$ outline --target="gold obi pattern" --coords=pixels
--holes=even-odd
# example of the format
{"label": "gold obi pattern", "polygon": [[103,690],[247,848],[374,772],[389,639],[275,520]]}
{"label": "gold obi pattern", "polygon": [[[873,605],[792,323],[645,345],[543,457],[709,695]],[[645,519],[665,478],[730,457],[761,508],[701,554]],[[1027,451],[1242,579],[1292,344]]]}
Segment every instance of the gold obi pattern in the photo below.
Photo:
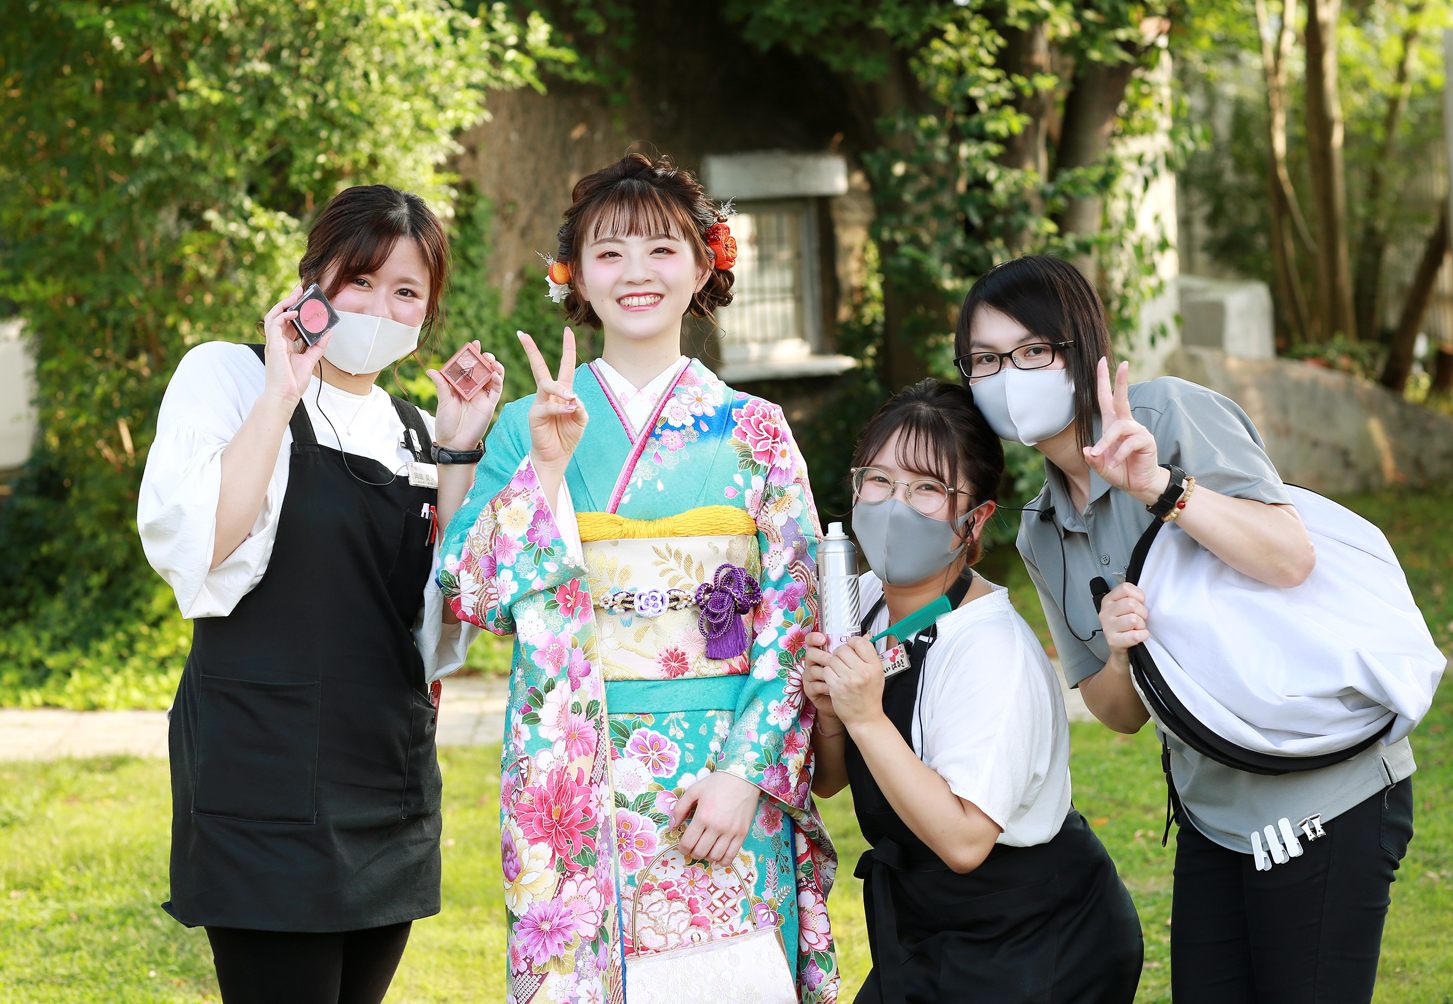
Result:
{"label": "gold obi pattern", "polygon": [[[745,674],[750,670],[750,650],[732,659],[718,660],[705,656],[706,641],[699,628],[700,608],[694,604],[649,617],[628,609],[602,608],[601,599],[613,591],[681,590],[693,595],[700,584],[713,582],[717,569],[729,563],[744,568],[752,578],[761,578],[761,558],[755,523],[743,510],[725,506],[705,507],[662,520],[638,521],[601,513],[579,513],[578,520],[595,611],[598,655],[605,680],[663,680]],[[748,620],[748,639],[755,634]]]}

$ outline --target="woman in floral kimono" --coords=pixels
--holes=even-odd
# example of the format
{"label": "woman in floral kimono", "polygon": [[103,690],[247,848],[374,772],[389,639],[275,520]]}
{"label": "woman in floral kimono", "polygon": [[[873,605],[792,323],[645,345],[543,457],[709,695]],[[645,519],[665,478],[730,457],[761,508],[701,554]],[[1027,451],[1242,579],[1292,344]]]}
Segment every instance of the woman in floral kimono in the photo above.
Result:
{"label": "woman in floral kimono", "polygon": [[573,321],[604,328],[603,357],[576,370],[573,332],[566,327],[558,380],[551,375],[530,337],[522,333],[538,392],[501,410],[470,494],[447,530],[441,586],[457,617],[516,638],[502,780],[502,854],[508,912],[511,1000],[518,1003],[623,1001],[625,963],[688,945],[776,926],[802,1003],[835,1001],[839,980],[825,906],[837,859],[810,796],[812,706],[802,698],[803,641],[815,624],[814,546],[818,527],[806,469],[779,407],[728,387],[700,362],[680,356],[681,319],[730,303],[735,246],[725,219],[689,173],[635,153],[577,183],[549,272],[550,291]]}

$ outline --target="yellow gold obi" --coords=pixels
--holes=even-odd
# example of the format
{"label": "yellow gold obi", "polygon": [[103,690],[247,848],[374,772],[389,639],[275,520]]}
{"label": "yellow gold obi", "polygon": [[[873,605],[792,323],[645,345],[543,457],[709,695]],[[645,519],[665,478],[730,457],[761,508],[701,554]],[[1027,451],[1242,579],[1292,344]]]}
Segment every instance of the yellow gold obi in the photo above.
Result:
{"label": "yellow gold obi", "polygon": [[[761,564],[755,521],[739,508],[711,505],[656,521],[632,520],[606,513],[577,513],[577,517],[596,615],[597,652],[606,681],[719,677],[749,671],[749,652],[731,659],[714,660],[705,655],[706,641],[699,628],[700,609],[694,602],[650,616],[616,605],[602,606],[601,600],[617,591],[634,595],[643,590],[693,594],[702,583],[712,583],[719,567],[728,564],[740,566],[752,577],[760,580]],[[748,616],[746,624],[748,639],[754,635]]]}

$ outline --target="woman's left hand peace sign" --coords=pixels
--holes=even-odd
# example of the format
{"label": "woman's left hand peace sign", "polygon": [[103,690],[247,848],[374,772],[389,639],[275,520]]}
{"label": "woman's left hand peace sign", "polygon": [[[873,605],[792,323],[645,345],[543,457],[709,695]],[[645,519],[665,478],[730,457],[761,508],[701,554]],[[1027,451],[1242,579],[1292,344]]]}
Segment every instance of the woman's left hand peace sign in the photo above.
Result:
{"label": "woman's left hand peace sign", "polygon": [[1111,486],[1122,490],[1149,505],[1155,502],[1169,483],[1169,473],[1158,466],[1157,445],[1149,430],[1134,419],[1128,397],[1128,362],[1118,366],[1113,393],[1110,384],[1107,361],[1103,356],[1097,366],[1097,389],[1102,421],[1102,433],[1098,443],[1083,450],[1089,467]]}

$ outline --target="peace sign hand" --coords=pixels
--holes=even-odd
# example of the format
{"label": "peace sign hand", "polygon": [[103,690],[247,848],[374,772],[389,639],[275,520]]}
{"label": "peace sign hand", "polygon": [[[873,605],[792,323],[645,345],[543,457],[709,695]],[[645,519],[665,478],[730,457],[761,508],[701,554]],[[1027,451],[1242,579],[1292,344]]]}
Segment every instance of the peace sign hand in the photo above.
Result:
{"label": "peace sign hand", "polygon": [[552,378],[546,364],[532,337],[522,331],[516,332],[527,355],[537,386],[537,390],[529,414],[532,460],[543,481],[558,481],[581,439],[588,420],[585,407],[571,387],[575,366],[575,342],[572,329],[566,326],[563,336],[562,353],[558,378]]}
{"label": "peace sign hand", "polygon": [[1111,486],[1123,490],[1148,505],[1154,503],[1169,484],[1169,473],[1158,466],[1157,445],[1149,430],[1134,419],[1128,397],[1128,363],[1122,362],[1117,369],[1115,387],[1112,394],[1106,358],[1102,357],[1097,365],[1097,390],[1102,420],[1102,437],[1094,446],[1083,449],[1089,467]]}

